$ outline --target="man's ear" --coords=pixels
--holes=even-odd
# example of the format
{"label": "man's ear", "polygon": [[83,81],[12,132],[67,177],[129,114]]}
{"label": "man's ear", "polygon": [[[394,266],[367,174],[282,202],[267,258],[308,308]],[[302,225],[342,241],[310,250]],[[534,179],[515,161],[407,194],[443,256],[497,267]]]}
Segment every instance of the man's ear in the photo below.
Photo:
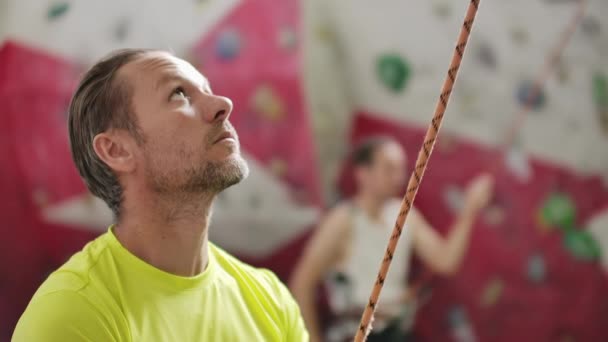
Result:
{"label": "man's ear", "polygon": [[134,159],[135,148],[134,139],[126,132],[115,130],[112,131],[104,132],[95,136],[93,142],[93,148],[98,157],[112,169],[116,172],[128,173],[133,171],[135,168],[135,157]]}

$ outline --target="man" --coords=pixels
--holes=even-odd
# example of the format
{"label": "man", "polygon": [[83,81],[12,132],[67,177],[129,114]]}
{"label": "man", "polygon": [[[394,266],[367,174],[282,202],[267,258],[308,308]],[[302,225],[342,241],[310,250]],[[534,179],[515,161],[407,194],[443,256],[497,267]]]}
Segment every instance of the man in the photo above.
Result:
{"label": "man", "polygon": [[[315,289],[331,273],[339,275],[328,284],[330,289],[345,288],[341,293],[330,293],[330,297],[343,296],[342,304],[337,308],[338,314],[350,317],[351,325],[346,332],[355,335],[361,314],[367,303],[382,258],[400,208],[400,201],[394,197],[399,190],[403,190],[405,179],[405,154],[401,146],[395,140],[385,137],[372,137],[361,143],[354,151],[352,158],[357,191],[352,200],[343,202],[331,210],[311,239],[293,275],[291,285],[294,295],[299,303],[312,341],[321,341],[322,337],[315,307]],[[474,180],[466,191],[462,209],[447,237],[443,238],[435,232],[416,209],[412,208],[408,217],[405,230],[393,259],[389,275],[385,281],[375,316],[374,330],[368,341],[404,341],[405,335],[401,328],[408,313],[409,296],[406,282],[410,251],[414,252],[430,270],[441,275],[451,275],[457,271],[466,252],[475,218],[491,197],[492,181],[488,175],[482,175]],[[336,298],[330,298],[330,303],[337,303]]]}
{"label": "man", "polygon": [[105,201],[114,213],[115,223],[106,233],[90,243],[50,276],[37,291],[16,327],[12,341],[303,341],[308,339],[297,305],[284,285],[269,271],[255,269],[240,262],[208,241],[208,229],[213,201],[217,194],[246,177],[249,169],[240,154],[238,136],[228,120],[233,106],[229,99],[213,94],[207,80],[190,64],[165,52],[129,49],[119,51],[100,61],[87,72],[74,95],[69,111],[69,130],[73,159],[90,191]]}

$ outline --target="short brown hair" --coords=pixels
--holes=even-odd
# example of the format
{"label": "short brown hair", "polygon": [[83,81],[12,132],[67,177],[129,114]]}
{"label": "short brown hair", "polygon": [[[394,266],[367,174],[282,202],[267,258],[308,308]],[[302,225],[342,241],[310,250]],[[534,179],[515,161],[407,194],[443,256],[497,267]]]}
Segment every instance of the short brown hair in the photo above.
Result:
{"label": "short brown hair", "polygon": [[103,58],[87,71],[78,86],[70,103],[68,125],[70,143],[73,160],[80,174],[91,193],[105,201],[113,213],[116,220],[120,217],[123,189],[113,171],[96,154],[93,147],[93,140],[96,135],[112,128],[127,130],[139,143],[143,142],[143,136],[140,131],[132,109],[131,101],[133,90],[130,82],[117,78],[119,68],[152,50],[140,49],[124,49],[118,50]]}
{"label": "short brown hair", "polygon": [[390,136],[386,135],[373,135],[365,138],[356,144],[352,151],[351,156],[351,162],[353,166],[369,166],[373,164],[375,155],[377,150],[381,147],[388,143],[396,142],[396,140]]}

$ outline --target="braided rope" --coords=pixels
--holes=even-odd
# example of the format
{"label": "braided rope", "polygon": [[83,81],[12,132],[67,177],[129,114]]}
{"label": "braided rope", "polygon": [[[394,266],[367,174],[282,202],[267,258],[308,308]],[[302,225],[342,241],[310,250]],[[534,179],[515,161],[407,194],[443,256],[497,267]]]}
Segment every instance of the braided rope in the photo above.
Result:
{"label": "braided rope", "polygon": [[407,190],[405,195],[383,259],[368,303],[363,313],[360,325],[355,338],[357,342],[364,341],[371,330],[371,321],[385,280],[405,221],[413,203],[435,143],[457,75],[466,46],[479,5],[480,0],[471,0],[464,21],[444,84],[436,107],[434,116],[425,136],[423,145],[419,152],[414,171],[409,180]]}

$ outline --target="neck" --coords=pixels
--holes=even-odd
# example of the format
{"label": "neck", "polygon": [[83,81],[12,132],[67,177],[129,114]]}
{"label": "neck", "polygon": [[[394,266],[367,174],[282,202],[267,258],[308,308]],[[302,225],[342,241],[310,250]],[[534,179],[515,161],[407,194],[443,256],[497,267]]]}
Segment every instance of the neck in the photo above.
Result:
{"label": "neck", "polygon": [[381,198],[370,193],[364,192],[360,192],[362,193],[357,194],[354,199],[356,204],[371,218],[377,219],[379,218],[383,207],[385,203],[385,199]]}
{"label": "neck", "polygon": [[208,229],[214,195],[204,194],[165,197],[147,194],[149,196],[139,196],[138,200],[131,203],[123,203],[123,215],[114,228],[114,232],[117,238],[125,248],[138,257],[153,266],[164,271],[181,276],[193,276],[199,274],[206,268],[208,260]]}

